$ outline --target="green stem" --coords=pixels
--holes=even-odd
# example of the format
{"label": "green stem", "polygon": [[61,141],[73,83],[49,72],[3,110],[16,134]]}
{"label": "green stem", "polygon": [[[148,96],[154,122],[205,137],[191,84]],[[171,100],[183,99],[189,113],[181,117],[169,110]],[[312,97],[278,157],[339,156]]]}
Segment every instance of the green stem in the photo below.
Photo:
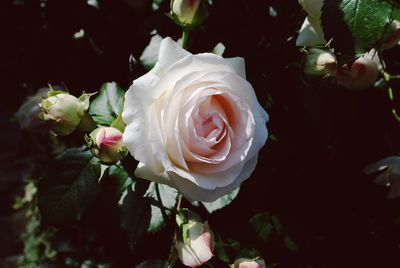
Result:
{"label": "green stem", "polygon": [[188,30],[183,30],[182,37],[182,48],[186,49],[188,44],[189,35],[190,31]]}
{"label": "green stem", "polygon": [[159,184],[157,183],[155,183],[155,186],[157,198],[160,205],[160,207],[161,213],[165,223],[167,223],[168,217],[165,211],[165,208],[162,202],[161,196],[159,188]]}
{"label": "green stem", "polygon": [[[178,230],[177,225],[175,225],[174,232],[172,240],[172,244],[171,246],[169,255],[168,260],[168,268],[173,267],[174,263],[175,263],[176,259],[174,259],[175,247],[175,242],[177,238],[177,234]],[[180,209],[182,200],[182,194],[178,193],[176,204],[174,208],[174,218],[175,218],[177,213]]]}
{"label": "green stem", "polygon": [[90,132],[97,128],[97,125],[91,116],[86,112],[85,113],[83,117],[82,117],[80,122],[77,128],[82,131],[85,132]]}

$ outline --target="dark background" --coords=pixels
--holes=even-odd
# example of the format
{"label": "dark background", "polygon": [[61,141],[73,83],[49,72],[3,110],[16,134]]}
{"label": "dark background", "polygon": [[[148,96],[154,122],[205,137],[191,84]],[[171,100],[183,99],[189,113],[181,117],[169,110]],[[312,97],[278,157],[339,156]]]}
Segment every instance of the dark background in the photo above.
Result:
{"label": "dark background", "polygon": [[[269,264],[276,263],[278,267],[328,268],[333,267],[400,267],[400,201],[387,199],[388,189],[373,182],[374,176],[363,175],[364,166],[388,156],[398,154],[400,146],[400,127],[390,110],[400,106],[398,102],[390,102],[385,89],[372,88],[357,92],[338,87],[328,79],[304,77],[300,68],[301,54],[295,46],[296,33],[305,15],[296,1],[226,0],[214,0],[209,18],[204,25],[192,33],[189,46],[191,52],[210,51],[220,41],[226,46],[225,57],[240,56],[245,58],[248,78],[256,90],[258,98],[270,115],[269,131],[277,139],[270,139],[260,154],[258,167],[250,179],[244,183],[239,197],[228,207],[207,217],[210,223],[224,238],[233,238],[244,245],[257,248]],[[150,33],[154,28],[163,36],[180,37],[180,30],[165,14],[169,8],[169,1],[165,0],[158,12],[151,10],[151,0],[99,0],[99,9],[87,5],[86,1],[72,0],[51,0],[45,1],[25,0],[2,0],[0,4],[0,72],[1,76],[0,121],[1,158],[0,191],[0,258],[21,253],[22,244],[16,240],[25,220],[10,207],[16,195],[22,193],[23,173],[19,159],[32,148],[26,132],[20,129],[12,117],[25,98],[47,84],[65,84],[71,93],[78,95],[83,91],[95,93],[103,82],[116,81],[126,90],[134,79],[144,73],[143,67],[129,63],[130,55],[138,59],[150,39]],[[117,267],[131,267],[139,261],[153,257],[165,259],[168,254],[171,232],[168,228],[157,235],[149,235],[140,240],[136,254],[131,254],[123,234],[117,231],[116,213],[111,207],[108,211],[96,211],[86,216],[84,224],[78,228],[73,227],[59,234],[74,240],[77,250],[76,258],[82,260],[88,257],[113,263]],[[289,251],[279,238],[272,236],[268,243],[261,242],[247,221],[255,214],[264,210],[276,215],[299,248],[297,252]],[[399,47],[385,52],[384,56],[390,73],[399,73]],[[72,36],[82,28],[86,34],[84,38],[77,40]],[[400,85],[393,82],[396,99]],[[91,232],[96,234],[95,241],[88,238]],[[270,7],[278,13],[271,17]],[[217,263],[214,267],[224,267]]]}

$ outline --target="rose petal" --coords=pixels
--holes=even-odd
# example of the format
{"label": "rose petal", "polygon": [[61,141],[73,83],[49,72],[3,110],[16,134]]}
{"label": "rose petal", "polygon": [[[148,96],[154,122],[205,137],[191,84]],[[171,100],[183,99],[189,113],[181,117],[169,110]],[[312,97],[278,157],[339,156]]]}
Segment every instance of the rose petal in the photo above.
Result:
{"label": "rose petal", "polygon": [[[188,180],[182,178],[173,173],[168,174],[171,181],[175,186],[187,199],[192,201],[196,200],[200,200],[206,202],[212,202],[220,197],[229,193],[238,188],[243,181],[249,177],[254,170],[256,166],[257,160],[257,155],[251,159],[244,164],[240,172],[236,177],[233,182],[222,187],[218,187],[212,190],[203,189],[197,186],[193,183]],[[213,180],[218,180],[224,177],[214,177]]]}

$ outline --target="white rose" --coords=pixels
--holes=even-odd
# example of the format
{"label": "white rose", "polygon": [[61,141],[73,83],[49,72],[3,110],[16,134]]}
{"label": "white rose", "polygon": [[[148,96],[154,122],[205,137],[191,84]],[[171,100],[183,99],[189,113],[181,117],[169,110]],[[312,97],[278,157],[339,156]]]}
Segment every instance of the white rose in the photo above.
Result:
{"label": "white rose", "polygon": [[135,80],[125,95],[125,103],[122,117],[127,126],[122,138],[129,151],[139,163],[135,173],[138,177],[169,185],[178,189],[187,199],[210,202],[232,191],[248,178],[255,168],[258,152],[265,143],[268,135],[266,124],[268,116],[258,102],[253,88],[245,79],[244,62],[242,58],[225,59],[219,56],[208,53],[193,55],[179,47],[171,38],[165,38],[161,43],[158,61],[153,69],[143,76]]}

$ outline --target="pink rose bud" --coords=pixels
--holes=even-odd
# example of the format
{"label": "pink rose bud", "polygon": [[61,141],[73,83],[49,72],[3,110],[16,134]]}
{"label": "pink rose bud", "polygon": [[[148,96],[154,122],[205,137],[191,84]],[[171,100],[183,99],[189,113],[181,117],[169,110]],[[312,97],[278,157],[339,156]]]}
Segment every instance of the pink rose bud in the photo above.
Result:
{"label": "pink rose bud", "polygon": [[304,66],[304,73],[312,75],[330,75],[335,73],[336,69],[336,58],[332,51],[326,49],[314,48],[310,48],[307,52],[306,60]]}
{"label": "pink rose bud", "polygon": [[392,48],[397,45],[400,40],[400,22],[396,20],[394,20],[389,26],[383,38],[383,42],[381,48],[384,49],[388,49]]}
{"label": "pink rose bud", "polygon": [[171,12],[170,14],[173,19],[175,23],[184,28],[192,28],[201,24],[207,19],[208,15],[208,11],[205,5],[202,0],[171,0],[170,7],[171,5]]}
{"label": "pink rose bud", "polygon": [[40,119],[47,121],[49,125],[52,132],[57,135],[68,135],[76,129],[89,106],[89,100],[90,94],[83,94],[81,97],[77,98],[74,96],[62,91],[55,91],[53,90],[48,93],[48,97],[41,102],[40,106],[42,112],[38,115]]}
{"label": "pink rose bud", "polygon": [[254,259],[242,258],[238,258],[240,259],[235,260],[233,267],[234,268],[266,268],[266,266],[265,262],[262,258]]}
{"label": "pink rose bud", "polygon": [[88,146],[92,152],[102,163],[107,164],[113,164],[124,158],[128,152],[126,147],[122,141],[122,132],[116,128],[110,127],[99,127],[92,132],[87,140]]}
{"label": "pink rose bud", "polygon": [[181,210],[177,216],[177,221],[180,231],[179,238],[176,240],[175,245],[179,258],[183,264],[189,267],[199,267],[213,257],[214,243],[214,236],[207,222],[202,223],[200,217],[194,213],[188,210]]}
{"label": "pink rose bud", "polygon": [[378,65],[370,54],[366,54],[359,58],[348,68],[340,68],[336,71],[335,76],[338,84],[350,89],[358,90],[365,89],[373,85],[376,80],[378,76]]}

